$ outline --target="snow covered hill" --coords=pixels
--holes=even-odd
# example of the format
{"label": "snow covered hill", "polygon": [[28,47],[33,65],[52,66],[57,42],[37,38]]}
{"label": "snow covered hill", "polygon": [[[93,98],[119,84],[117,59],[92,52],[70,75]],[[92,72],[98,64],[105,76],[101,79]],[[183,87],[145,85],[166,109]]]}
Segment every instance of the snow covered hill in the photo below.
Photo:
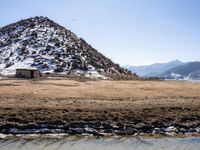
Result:
{"label": "snow covered hill", "polygon": [[132,76],[137,77],[136,75],[114,63],[89,45],[83,39],[78,37],[73,33],[49,19],[45,17],[34,17],[11,24],[4,27],[0,28],[0,74],[5,75],[10,75],[15,74],[16,68],[38,68],[41,72],[46,73],[54,73],[74,75],[82,75],[100,77],[110,76],[114,75],[125,76]]}

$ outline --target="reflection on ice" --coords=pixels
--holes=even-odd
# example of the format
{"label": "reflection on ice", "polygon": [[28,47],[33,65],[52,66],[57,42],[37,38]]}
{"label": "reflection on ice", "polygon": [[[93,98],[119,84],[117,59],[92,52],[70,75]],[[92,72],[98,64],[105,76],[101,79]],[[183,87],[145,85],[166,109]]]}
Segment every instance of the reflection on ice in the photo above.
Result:
{"label": "reflection on ice", "polygon": [[[92,136],[56,136],[51,136],[47,137],[47,135],[40,136],[28,135],[24,135],[26,136],[17,137],[13,137],[5,138],[0,140],[0,149],[3,150],[11,150],[9,149],[16,150],[25,150],[29,149],[34,150],[67,150],[65,149],[74,150],[80,150],[84,149],[91,150],[125,150],[123,149],[130,150],[142,150],[167,149],[173,150],[177,149],[186,150],[190,149],[191,150],[198,150],[200,146],[200,139],[199,137],[177,138],[172,137],[152,138],[147,138],[125,137],[121,137],[113,136],[115,137],[96,138]],[[63,138],[58,138],[58,137],[62,137]]]}

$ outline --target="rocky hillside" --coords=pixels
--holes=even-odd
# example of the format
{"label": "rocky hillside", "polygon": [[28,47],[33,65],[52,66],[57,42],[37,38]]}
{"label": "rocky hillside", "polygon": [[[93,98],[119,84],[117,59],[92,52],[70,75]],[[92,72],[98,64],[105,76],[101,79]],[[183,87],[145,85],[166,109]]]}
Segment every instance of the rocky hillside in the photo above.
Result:
{"label": "rocky hillside", "polygon": [[114,63],[109,59],[100,53],[85,41],[81,38],[77,37],[75,34],[61,26],[49,19],[45,17],[34,17],[11,24],[4,27],[0,28],[0,74],[4,75],[8,75],[15,74],[15,68],[38,68],[41,72],[46,73],[53,73],[73,75],[82,75],[94,77],[118,76],[131,76],[137,78],[137,76],[129,71],[120,67],[119,65]]}

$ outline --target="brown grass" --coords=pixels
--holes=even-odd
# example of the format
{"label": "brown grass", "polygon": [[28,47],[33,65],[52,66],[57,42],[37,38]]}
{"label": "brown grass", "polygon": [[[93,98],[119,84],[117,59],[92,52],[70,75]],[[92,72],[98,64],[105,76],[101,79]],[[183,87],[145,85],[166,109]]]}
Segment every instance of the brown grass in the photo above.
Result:
{"label": "brown grass", "polygon": [[186,126],[195,126],[200,124],[200,84],[198,83],[170,81],[101,81],[103,80],[81,82],[72,80],[4,80],[0,80],[0,125],[8,124],[24,124],[45,122],[49,122],[53,124],[59,124],[69,123],[75,121],[84,121],[89,122],[94,121],[113,122],[117,123],[121,122],[134,125],[134,126],[149,125],[166,125],[180,124]]}

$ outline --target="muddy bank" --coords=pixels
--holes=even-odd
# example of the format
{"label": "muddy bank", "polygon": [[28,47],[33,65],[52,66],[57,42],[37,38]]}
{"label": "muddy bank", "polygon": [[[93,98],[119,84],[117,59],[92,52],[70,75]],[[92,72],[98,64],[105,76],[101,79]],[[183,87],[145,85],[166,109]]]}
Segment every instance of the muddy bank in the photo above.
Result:
{"label": "muddy bank", "polygon": [[[0,132],[8,134],[10,133],[14,134],[25,133],[57,133],[80,134],[87,133],[97,135],[113,134],[126,135],[132,135],[141,133],[160,134],[167,134],[171,132],[178,134],[191,133],[196,132],[200,132],[200,114],[198,106],[189,106],[179,107],[175,106],[160,107],[151,107],[133,109],[125,108],[120,108],[100,109],[85,108],[84,103],[80,106],[76,108],[44,108],[46,107],[38,108],[6,108],[2,107],[0,110]],[[93,103],[97,105],[98,100],[94,101],[89,103]],[[78,100],[74,103],[78,103],[81,105]],[[121,105],[119,104],[115,103],[115,105]]]}
{"label": "muddy bank", "polygon": [[81,82],[69,80],[47,81],[49,80],[39,81],[8,80],[6,81],[0,81],[0,133],[13,134],[24,133],[22,134],[33,133],[49,133],[86,134],[103,135],[108,134],[131,135],[135,135],[140,133],[163,134],[174,133],[179,134],[192,133],[196,133],[200,131],[200,92],[199,94],[200,84],[194,83],[163,81],[99,81]]}

